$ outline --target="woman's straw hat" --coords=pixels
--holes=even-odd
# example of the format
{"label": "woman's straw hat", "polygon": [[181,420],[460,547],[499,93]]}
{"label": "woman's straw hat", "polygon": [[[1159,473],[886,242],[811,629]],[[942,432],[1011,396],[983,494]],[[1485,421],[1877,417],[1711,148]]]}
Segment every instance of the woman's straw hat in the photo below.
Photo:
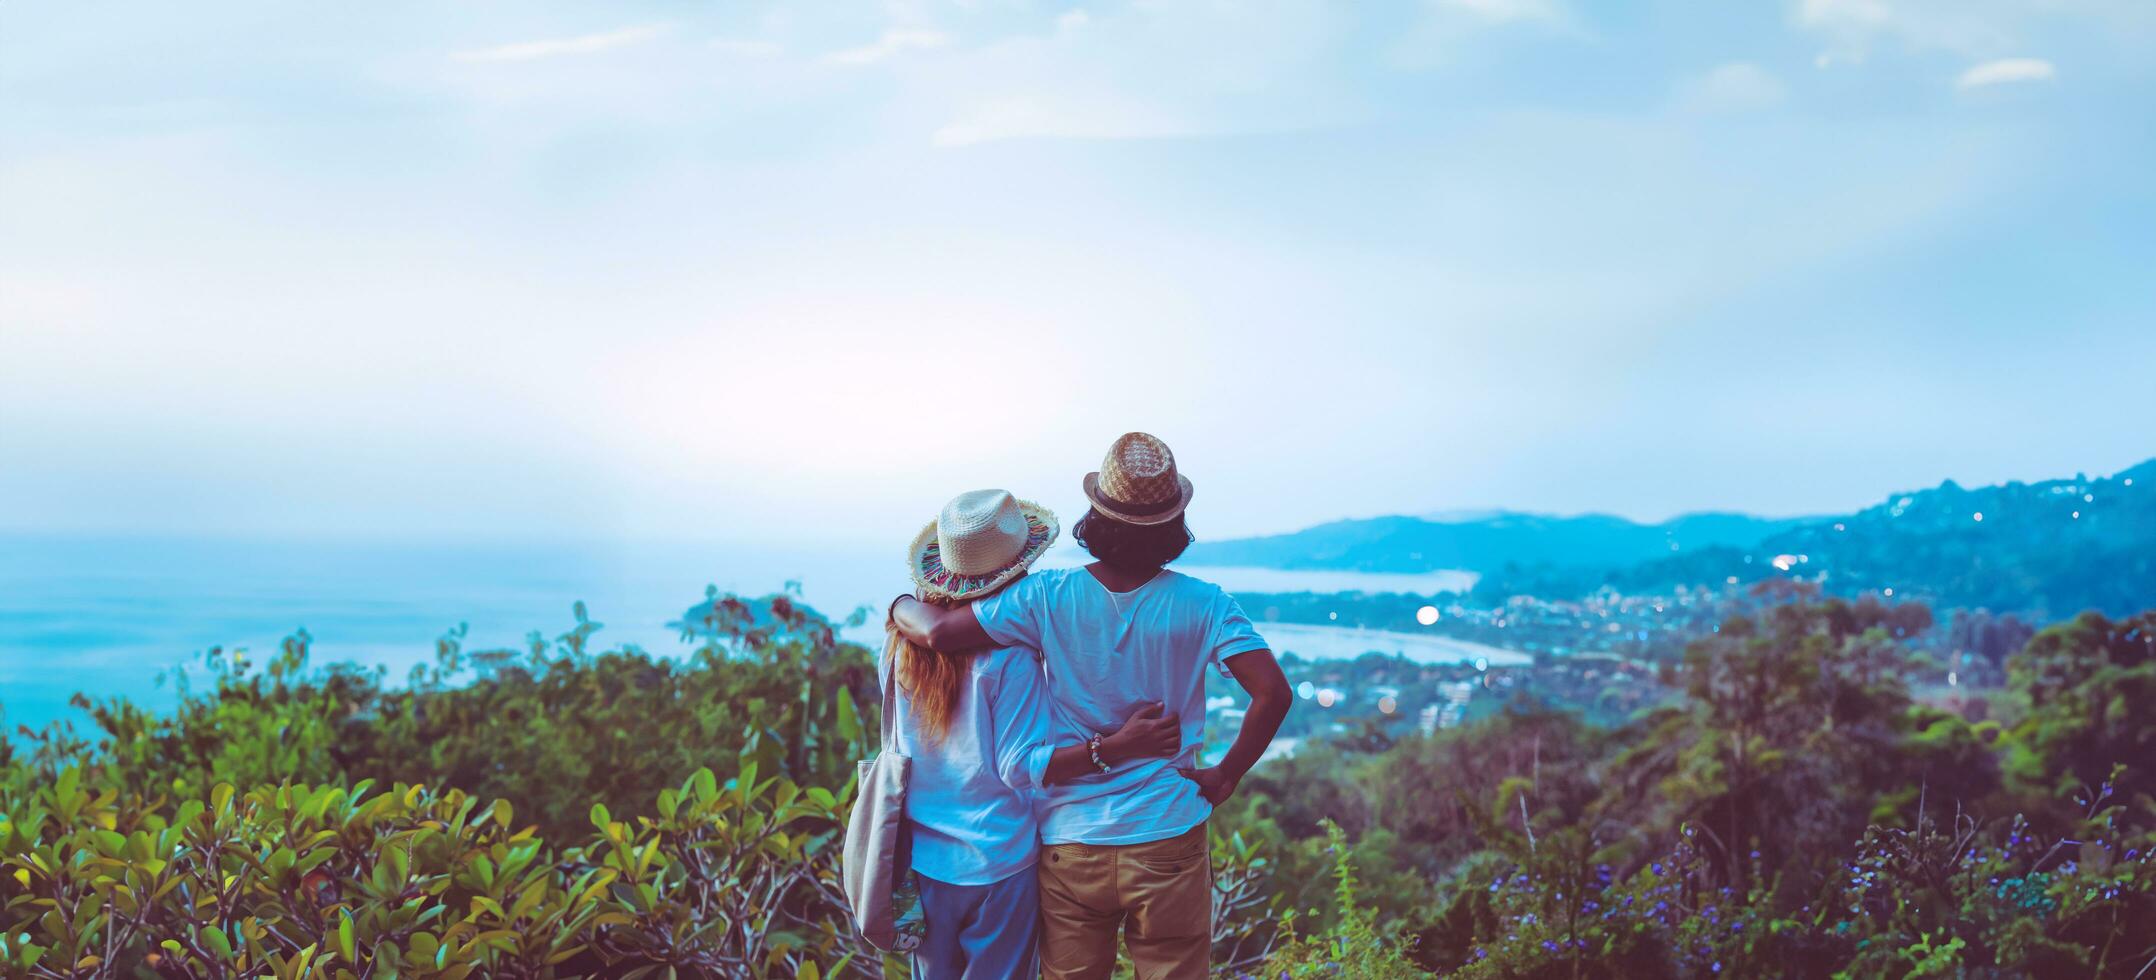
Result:
{"label": "woman's straw hat", "polygon": [[1173,454],[1165,443],[1150,434],[1134,431],[1118,438],[1110,448],[1100,470],[1086,475],[1082,486],[1094,509],[1113,519],[1129,524],[1152,525],[1168,523],[1184,512],[1193,494],[1192,482],[1178,474]]}
{"label": "woman's straw hat", "polygon": [[926,526],[914,540],[909,551],[909,570],[922,599],[964,600],[991,593],[1024,572],[1054,542],[1060,530],[1054,513],[1037,504],[1016,499],[1005,490],[985,489],[960,494],[945,505],[937,520]]}

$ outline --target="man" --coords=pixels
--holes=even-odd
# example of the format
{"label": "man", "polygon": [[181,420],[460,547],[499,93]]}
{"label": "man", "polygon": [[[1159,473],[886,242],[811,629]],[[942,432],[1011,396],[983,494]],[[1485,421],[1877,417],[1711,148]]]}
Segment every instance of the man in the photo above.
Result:
{"label": "man", "polygon": [[[1117,931],[1122,928],[1140,980],[1202,978],[1208,973],[1211,941],[1211,879],[1206,822],[1213,808],[1226,801],[1275,735],[1293,697],[1269,648],[1233,599],[1217,586],[1164,568],[1192,542],[1183,517],[1193,491],[1164,442],[1140,432],[1116,439],[1100,469],[1082,481],[1093,508],[1073,527],[1073,537],[1097,559],[1085,568],[1038,572],[971,606],[938,607],[902,598],[893,609],[894,622],[910,640],[940,650],[1016,645],[1042,651],[1058,728],[1091,746],[1142,705],[1161,702],[1181,721],[1183,752],[1172,759],[1096,760],[1101,775],[1049,788],[1040,827],[1045,850],[1039,862],[1042,974],[1058,980],[1097,980],[1114,971]],[[1217,766],[1196,767],[1204,717],[1206,667],[1221,666],[1252,699],[1236,741]]]}

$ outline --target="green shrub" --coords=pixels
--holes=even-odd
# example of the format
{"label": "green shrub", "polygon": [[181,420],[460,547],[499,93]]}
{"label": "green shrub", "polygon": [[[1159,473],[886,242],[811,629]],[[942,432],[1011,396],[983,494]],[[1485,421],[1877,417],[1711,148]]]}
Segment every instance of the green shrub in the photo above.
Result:
{"label": "green shrub", "polygon": [[[1870,604],[1798,603],[1727,623],[1670,672],[1682,698],[1611,730],[1527,704],[1458,731],[1359,748],[1348,742],[1260,769],[1214,818],[1216,966],[1267,977],[1888,977],[2065,975],[2144,980],[2156,974],[2156,813],[2145,690],[2156,666],[2156,616],[2081,619],[2040,633],[2012,660],[2000,721],[1977,724],[1912,696],[1901,638],[1929,617]],[[899,963],[858,956],[833,876],[853,760],[871,751],[876,687],[871,657],[784,595],[751,601],[712,592],[681,618],[686,660],[589,648],[599,626],[578,606],[571,629],[516,651],[466,651],[456,630],[402,687],[350,666],[312,667],[303,631],[261,665],[235,650],[205,657],[211,681],[165,714],[86,700],[88,733],[61,724],[0,746],[0,977],[777,976],[904,975]]]}
{"label": "green shrub", "polygon": [[843,801],[823,789],[803,789],[783,777],[757,778],[753,767],[723,785],[706,769],[658,795],[655,814],[617,821],[601,805],[591,808],[592,831],[569,847],[540,839],[502,800],[485,803],[458,790],[362,781],[350,788],[289,783],[242,792],[222,783],[198,799],[144,801],[122,786],[87,786],[71,768],[48,784],[32,783],[19,768],[0,784],[0,957],[10,977],[464,977],[821,975],[849,965],[850,927],[836,894],[835,839],[843,823]]}
{"label": "green shrub", "polygon": [[49,776],[72,764],[108,776],[114,783],[197,797],[219,782],[245,787],[289,781],[348,784],[367,777],[454,787],[487,799],[506,799],[550,838],[579,833],[594,801],[622,809],[642,806],[701,767],[729,773],[749,764],[800,783],[837,788],[850,778],[853,760],[871,750],[875,718],[863,722],[859,706],[879,704],[872,658],[862,646],[838,641],[830,623],[781,595],[752,601],[712,591],[676,624],[692,647],[680,662],[631,648],[594,654],[588,645],[600,628],[577,603],[572,627],[551,641],[534,632],[524,650],[466,651],[461,626],[442,636],[432,662],[415,668],[404,686],[388,686],[380,670],[310,666],[312,637],[300,630],[265,662],[254,663],[244,650],[212,650],[201,660],[210,684],[194,691],[187,671],[174,673],[183,697],[170,714],[154,714],[124,701],[77,700],[96,728],[86,739],[63,727],[33,739],[32,760]]}
{"label": "green shrub", "polygon": [[1421,972],[1410,959],[1405,944],[1381,935],[1374,911],[1362,904],[1358,895],[1358,877],[1346,836],[1339,825],[1328,820],[1323,825],[1333,864],[1335,923],[1320,931],[1305,933],[1296,929],[1297,921],[1293,916],[1282,923],[1283,936],[1277,951],[1263,963],[1262,972],[1267,977],[1337,977],[1346,980],[1394,980]]}

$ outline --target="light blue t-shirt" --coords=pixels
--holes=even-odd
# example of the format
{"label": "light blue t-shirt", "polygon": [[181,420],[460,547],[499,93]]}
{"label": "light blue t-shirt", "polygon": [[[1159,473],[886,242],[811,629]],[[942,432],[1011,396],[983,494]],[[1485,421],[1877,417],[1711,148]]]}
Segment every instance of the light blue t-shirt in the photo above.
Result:
{"label": "light blue t-shirt", "polygon": [[1036,799],[1054,748],[1048,741],[1050,713],[1039,660],[1031,650],[999,649],[974,655],[945,740],[932,746],[923,736],[903,684],[895,699],[893,734],[896,750],[912,759],[905,810],[912,826],[912,870],[936,881],[960,885],[990,885],[1035,865],[1038,848]]}
{"label": "light blue t-shirt", "polygon": [[1181,719],[1183,751],[1175,758],[1128,761],[1105,774],[1047,787],[1041,825],[1043,843],[1130,844],[1167,839],[1188,831],[1209,817],[1210,806],[1177,768],[1195,766],[1204,723],[1206,671],[1233,656],[1268,648],[1238,604],[1218,586],[1167,569],[1130,593],[1112,593],[1089,572],[1081,568],[1033,572],[973,606],[979,624],[994,642],[1042,650],[1053,711],[1051,743],[1068,744],[1114,728],[1145,702],[1158,701]]}

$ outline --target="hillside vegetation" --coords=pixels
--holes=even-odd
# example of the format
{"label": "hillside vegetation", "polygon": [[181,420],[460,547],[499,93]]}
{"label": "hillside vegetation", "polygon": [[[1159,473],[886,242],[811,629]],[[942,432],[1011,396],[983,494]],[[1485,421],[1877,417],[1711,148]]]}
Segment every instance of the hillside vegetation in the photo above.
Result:
{"label": "hillside vegetation", "polygon": [[[2143,976],[2156,958],[2156,726],[2141,708],[2156,696],[2156,613],[2114,621],[2092,614],[2041,632],[2009,659],[2010,683],[1982,723],[1916,701],[1902,679],[1910,655],[1894,637],[1929,627],[1923,607],[1801,600],[1728,622],[1668,673],[1680,696],[1614,728],[1525,702],[1484,722],[1429,737],[1341,739],[1262,766],[1214,821],[1219,967],[1268,976],[1717,977]],[[57,726],[0,746],[0,976],[26,977],[898,976],[900,966],[856,953],[835,889],[837,839],[851,790],[846,776],[876,727],[869,654],[782,597],[753,603],[712,594],[680,623],[693,650],[678,663],[631,650],[592,652],[592,621],[518,651],[465,651],[454,633],[403,687],[346,667],[311,668],[304,634],[261,664],[224,651],[207,658],[211,678],[166,716],[87,699],[87,731]]]}
{"label": "hillside vegetation", "polygon": [[1196,544],[1192,559],[1205,564],[1396,572],[1466,569],[1482,573],[1471,598],[1490,605],[1517,596],[1569,601],[1607,587],[1625,595],[1652,595],[1785,578],[1813,582],[1835,596],[1892,595],[1946,609],[1986,609],[2045,621],[2069,617],[2087,608],[2122,616],[2144,609],[2156,595],[2156,459],[2106,477],[2085,477],[1971,488],[1948,481],[1935,488],[1898,494],[1854,514],[1775,521],[1728,514],[1695,514],[1652,526],[1596,515],[1565,518],[1503,513],[1459,522],[1393,517],[1331,523],[1288,535]]}
{"label": "hillside vegetation", "polygon": [[1186,556],[1188,563],[1298,569],[1412,573],[1457,569],[1494,573],[1509,565],[1599,568],[1649,561],[1686,548],[1750,547],[1773,534],[1806,523],[1802,520],[1768,519],[1739,514],[1707,513],[1685,515],[1659,524],[1643,524],[1608,515],[1559,516],[1500,512],[1459,520],[1396,516],[1331,522],[1289,534],[1193,544]]}

